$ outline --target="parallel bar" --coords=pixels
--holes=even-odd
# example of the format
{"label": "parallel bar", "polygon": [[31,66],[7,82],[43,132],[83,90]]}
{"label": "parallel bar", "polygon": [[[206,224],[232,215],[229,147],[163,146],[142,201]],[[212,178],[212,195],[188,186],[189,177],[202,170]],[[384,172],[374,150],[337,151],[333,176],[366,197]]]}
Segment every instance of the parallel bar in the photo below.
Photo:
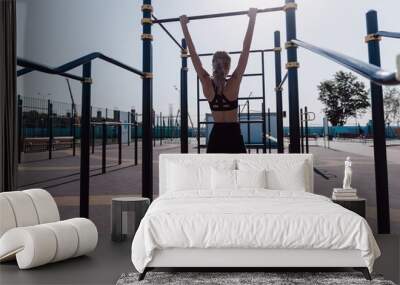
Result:
{"label": "parallel bar", "polygon": [[[181,128],[180,135],[181,153],[188,153],[188,72],[187,57],[181,57],[181,73],[180,100],[181,109],[180,113],[181,117]],[[185,50],[187,47],[186,40],[182,38],[182,46]]]}
{"label": "parallel bar", "polygon": [[[148,198],[152,201],[153,199],[153,157],[152,134],[152,115],[153,95],[152,91],[153,87],[152,78],[145,77],[143,79],[142,94],[142,164],[142,196]],[[142,69],[144,73],[152,73],[153,69],[152,62],[152,41],[149,39],[143,39],[143,56]],[[151,35],[151,24],[145,23],[143,25],[143,34]],[[143,18],[151,18],[151,11],[147,10],[143,10]],[[143,5],[151,5],[152,0],[143,0]]]}
{"label": "parallel bar", "polygon": [[41,64],[35,63],[34,62],[19,58],[17,61],[17,65],[27,67],[17,72],[17,77],[31,72],[35,70],[51,74],[56,74],[73,79],[83,81],[83,78],[72,75],[66,74],[64,73],[71,70],[86,63],[91,62],[95,59],[101,59],[112,64],[131,72],[141,76],[145,76],[143,72],[139,70],[98,52],[94,52],[67,63],[56,68],[51,68]]}
{"label": "parallel bar", "polygon": [[[162,23],[158,23],[159,25],[166,33],[178,47],[182,50],[185,48],[180,44],[179,43],[168,30]],[[155,14],[152,14],[152,18],[157,21],[158,19],[153,15]]]}
{"label": "parallel bar", "polygon": [[[299,102],[298,79],[298,68],[290,68],[288,71],[289,115],[289,128],[290,136],[289,153],[299,153],[300,151],[299,114]],[[287,39],[287,43],[295,39],[296,39],[296,18],[295,9],[286,9],[286,21]],[[297,62],[297,49],[294,45],[287,48],[287,62]],[[285,0],[286,5],[290,4],[295,3],[295,0]]]}
{"label": "parallel bar", "polygon": [[[278,153],[284,153],[284,140],[283,135],[284,137],[283,124],[283,109],[281,84],[283,84],[284,80],[282,80],[281,75],[281,65],[280,36],[280,32],[275,30],[274,35],[275,59],[275,74],[276,96],[276,109],[277,131],[277,149]],[[285,78],[287,78],[287,74],[286,72]]]}
{"label": "parallel bar", "polygon": [[[255,50],[251,50],[248,52],[252,53],[256,53],[269,52],[273,52],[276,50],[272,49],[257,49]],[[202,54],[198,54],[198,56],[203,57],[209,56],[213,56],[215,54],[213,53],[200,53]],[[230,51],[232,52],[228,52],[228,54],[240,54],[243,52],[241,51]]]}
{"label": "parallel bar", "polygon": [[[192,20],[196,20],[212,18],[227,17],[231,16],[246,15],[248,14],[248,10],[244,10],[246,11],[240,11],[223,13],[207,14],[206,15],[190,16],[188,17],[189,21]],[[268,8],[264,9],[260,9],[259,8],[258,13],[262,13],[271,12],[281,11],[284,9],[284,5],[280,7]],[[181,19],[178,18],[168,18],[164,19],[161,19],[153,21],[153,23],[160,23],[177,22]]]}
{"label": "parallel bar", "polygon": [[[80,137],[81,135],[80,144],[81,151],[80,158],[80,216],[87,218],[89,217],[89,190],[90,184],[89,180],[90,172],[90,125],[91,89],[91,83],[86,81],[82,85],[82,97],[81,124]],[[91,78],[91,62],[83,64],[83,78]]]}
{"label": "parallel bar", "polygon": [[[385,124],[382,86],[371,82],[371,96],[372,118],[373,128],[374,150],[375,175],[376,191],[377,213],[378,234],[390,234],[390,213],[389,198],[387,164]],[[381,64],[380,57],[380,48],[379,41],[369,41],[368,46],[369,62],[378,68]],[[371,10],[366,14],[367,30],[367,34],[372,34],[378,32],[378,24],[377,11]]]}
{"label": "parallel bar", "polygon": [[396,32],[382,31],[377,31],[379,32],[375,33],[376,35],[384,37],[392,38],[396,38],[400,39],[400,33]]}
{"label": "parallel bar", "polygon": [[396,72],[390,72],[380,68],[379,66],[373,64],[369,64],[357,59],[353,58],[332,50],[318,47],[308,43],[298,40],[291,40],[296,44],[306,49],[329,59],[355,72],[379,85],[396,85],[400,84],[400,80],[396,78]]}
{"label": "parallel bar", "polygon": [[18,77],[25,74],[35,70],[45,73],[49,74],[58,75],[80,81],[84,81],[84,78],[82,77],[67,73],[63,72],[59,72],[56,68],[52,68],[45,65],[41,64],[31,61],[19,58],[17,60],[17,65],[26,68],[17,71],[17,75]]}

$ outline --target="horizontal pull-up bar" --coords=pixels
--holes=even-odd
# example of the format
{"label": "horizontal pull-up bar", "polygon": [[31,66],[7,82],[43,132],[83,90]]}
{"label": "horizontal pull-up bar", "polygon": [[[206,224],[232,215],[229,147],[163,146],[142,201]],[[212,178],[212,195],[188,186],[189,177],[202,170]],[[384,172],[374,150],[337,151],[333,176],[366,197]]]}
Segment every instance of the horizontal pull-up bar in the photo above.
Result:
{"label": "horizontal pull-up bar", "polygon": [[[56,68],[49,68],[53,70],[53,73],[47,72],[45,73],[56,74],[60,74],[71,70],[75,68],[91,61],[98,58],[117,66],[121,68],[141,76],[145,76],[145,74],[141,71],[125,64],[110,57],[104,55],[104,54],[97,52],[89,54],[67,63],[63,65]],[[21,76],[25,74],[29,73],[35,70],[41,71],[36,68],[25,68],[17,72],[17,76]]]}
{"label": "horizontal pull-up bar", "polygon": [[26,73],[18,74],[21,72],[25,70],[29,70],[31,71],[36,70],[45,73],[49,74],[58,75],[72,79],[77,80],[82,82],[85,81],[85,78],[71,74],[57,71],[57,69],[52,68],[48,66],[31,61],[25,59],[19,58],[17,58],[17,65],[25,68],[18,71],[17,70],[17,75],[19,76],[24,74]]}
{"label": "horizontal pull-up bar", "polygon": [[[253,53],[258,53],[269,52],[273,52],[276,50],[274,49],[258,49],[256,50],[251,50],[248,52]],[[201,53],[203,54],[198,54],[198,56],[212,56],[215,54],[213,53]],[[240,54],[243,52],[241,51],[231,51],[233,52],[228,52],[228,54]]]}
{"label": "horizontal pull-up bar", "polygon": [[382,69],[375,65],[373,65],[337,52],[327,49],[318,47],[300,40],[292,40],[292,42],[299,46],[329,59],[355,72],[380,85],[396,85],[400,84],[400,78],[396,78],[396,72],[390,72]]}
{"label": "horizontal pull-up bar", "polygon": [[400,33],[396,32],[380,31],[375,34],[378,36],[380,36],[392,38],[400,38]]}
{"label": "horizontal pull-up bar", "polygon": [[[187,18],[190,20],[196,20],[212,18],[225,17],[233,16],[244,15],[248,14],[248,10],[244,10],[246,11],[229,12],[225,13],[207,14],[206,15],[190,16]],[[282,6],[278,7],[262,9],[258,9],[258,13],[282,11],[284,10],[285,6]],[[176,18],[171,18],[161,19],[153,21],[153,23],[159,23],[176,22],[180,20],[179,16]]]}
{"label": "horizontal pull-up bar", "polygon": [[[159,25],[166,33],[173,41],[181,50],[185,50],[184,49],[181,45],[173,36],[168,30],[165,26],[160,23],[158,23]],[[159,20],[153,15],[152,14],[152,18],[157,21]]]}

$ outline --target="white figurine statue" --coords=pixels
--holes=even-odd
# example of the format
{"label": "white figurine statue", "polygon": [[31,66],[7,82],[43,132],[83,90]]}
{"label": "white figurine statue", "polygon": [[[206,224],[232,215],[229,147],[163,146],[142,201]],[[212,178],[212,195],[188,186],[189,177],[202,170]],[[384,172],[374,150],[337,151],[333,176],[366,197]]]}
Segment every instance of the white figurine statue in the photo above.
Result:
{"label": "white figurine statue", "polygon": [[343,183],[343,189],[352,189],[351,185],[352,175],[352,170],[351,165],[352,167],[352,162],[350,159],[350,157],[347,157],[345,163],[345,167]]}

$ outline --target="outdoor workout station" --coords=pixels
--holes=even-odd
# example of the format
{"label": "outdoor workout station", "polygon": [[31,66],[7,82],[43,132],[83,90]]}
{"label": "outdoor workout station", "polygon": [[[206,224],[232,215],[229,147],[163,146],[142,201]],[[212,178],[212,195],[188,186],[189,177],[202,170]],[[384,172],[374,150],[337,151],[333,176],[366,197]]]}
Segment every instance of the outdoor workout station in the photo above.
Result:
{"label": "outdoor workout station", "polygon": [[[274,31],[274,41],[269,48],[250,51],[254,55],[260,55],[262,69],[260,73],[247,73],[245,77],[260,77],[262,81],[262,96],[254,97],[239,97],[239,101],[261,101],[261,120],[239,120],[243,124],[262,124],[262,143],[259,147],[266,153],[271,138],[265,119],[268,113],[265,102],[272,99],[265,90],[265,69],[264,62],[266,53],[273,53],[275,61],[275,79],[276,121],[277,130],[276,134],[277,152],[284,153],[283,112],[282,108],[283,88],[287,81],[287,97],[289,104],[288,114],[289,120],[289,153],[301,153],[301,126],[304,115],[307,123],[307,110],[300,114],[299,103],[298,72],[300,65],[296,51],[300,47],[337,63],[370,80],[371,85],[373,133],[374,141],[375,185],[376,189],[378,233],[390,233],[390,224],[385,129],[382,85],[400,85],[400,57],[397,57],[397,72],[390,72],[380,68],[380,41],[383,37],[400,38],[400,33],[380,31],[378,27],[378,17],[376,11],[369,11],[366,16],[367,24],[367,33],[364,39],[368,46],[369,58],[368,63],[329,49],[319,47],[299,39],[296,33],[296,13],[297,5],[294,0],[286,0],[283,6],[258,10],[258,13],[283,12],[286,18],[286,40],[282,46],[280,31]],[[132,67],[105,55],[95,52],[54,68],[42,64],[19,58],[17,63],[21,68],[16,75],[20,76],[35,71],[58,75],[78,81],[82,83],[82,109],[80,151],[80,217],[89,217],[89,184],[90,160],[91,112],[90,108],[92,79],[91,62],[96,59],[100,59],[142,77],[142,196],[153,199],[153,90],[152,86],[153,74],[152,24],[158,24],[179,48],[181,57],[180,108],[180,141],[181,153],[188,153],[188,60],[190,56],[184,38],[180,41],[174,38],[165,25],[179,22],[179,18],[158,19],[155,15],[151,0],[144,0],[141,8],[143,13],[142,23],[143,31],[141,38],[143,42],[143,61],[142,70]],[[200,120],[200,103],[207,99],[200,98],[199,79],[197,79],[197,149],[199,153],[204,146],[200,142],[200,126],[211,123]],[[214,18],[246,15],[248,11],[231,12],[187,17],[190,21]],[[286,72],[282,75],[281,56],[283,46],[287,50]],[[82,65],[82,75],[78,76],[67,72]],[[199,56],[210,56],[212,53],[203,53]],[[233,51],[229,54],[239,54],[239,51]],[[122,124],[114,123],[119,129]]]}

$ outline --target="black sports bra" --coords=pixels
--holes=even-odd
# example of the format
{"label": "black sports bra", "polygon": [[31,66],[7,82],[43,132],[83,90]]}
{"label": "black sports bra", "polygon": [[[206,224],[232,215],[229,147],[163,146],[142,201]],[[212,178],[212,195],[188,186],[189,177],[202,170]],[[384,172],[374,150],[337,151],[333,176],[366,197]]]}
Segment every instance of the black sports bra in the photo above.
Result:
{"label": "black sports bra", "polygon": [[209,101],[209,105],[211,110],[214,111],[227,111],[236,109],[238,106],[238,99],[231,101],[226,98],[223,94],[217,94],[217,88],[213,80],[212,82],[214,89],[214,97],[212,101]]}

